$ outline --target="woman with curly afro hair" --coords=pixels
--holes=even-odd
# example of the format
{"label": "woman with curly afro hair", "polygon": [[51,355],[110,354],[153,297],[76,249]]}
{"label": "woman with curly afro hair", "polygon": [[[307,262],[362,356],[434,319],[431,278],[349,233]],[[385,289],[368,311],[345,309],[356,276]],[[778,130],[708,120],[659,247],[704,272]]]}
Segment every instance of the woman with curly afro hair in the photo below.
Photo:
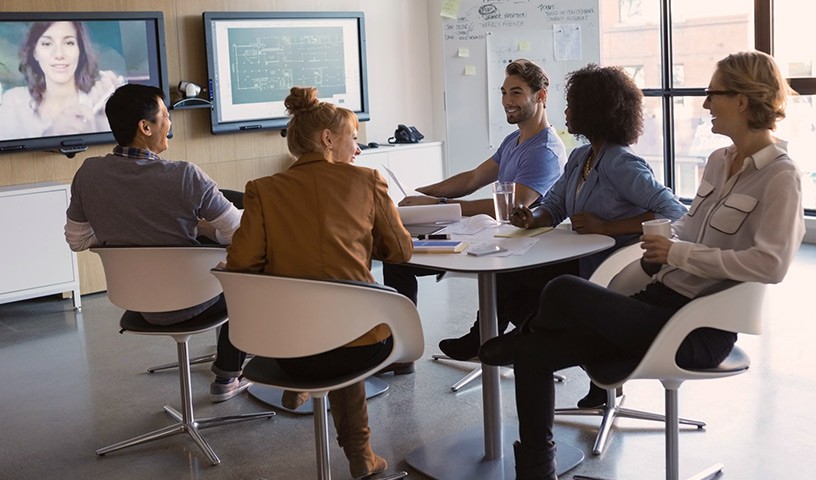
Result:
{"label": "woman with curly afro hair", "polygon": [[[513,213],[510,221],[518,227],[527,228],[556,225],[569,218],[573,229],[580,234],[596,233],[614,237],[615,245],[607,250],[579,259],[516,272],[504,273],[498,286],[514,303],[511,318],[499,318],[499,334],[503,332],[511,321],[516,325],[537,314],[539,294],[549,281],[563,273],[588,278],[602,261],[618,248],[636,242],[641,234],[641,222],[656,218],[679,219],[687,209],[675,199],[671,191],[656,180],[650,166],[629,147],[639,139],[643,129],[642,93],[632,79],[620,67],[603,67],[591,64],[568,75],[566,85],[566,118],[568,131],[589,141],[571,152],[563,173],[539,203],[528,208],[519,206]],[[595,387],[579,403],[579,407],[590,408],[606,402],[605,390]],[[469,345],[478,337],[478,320],[467,335],[449,341]],[[460,355],[466,358],[478,352]]]}
{"label": "woman with curly afro hair", "polygon": [[[588,143],[576,148],[571,152],[563,174],[538,205],[531,209],[519,207],[511,214],[511,222],[518,227],[529,228],[556,225],[569,218],[573,230],[580,234],[602,234],[614,237],[615,245],[608,250],[579,259],[572,274],[587,279],[604,259],[617,249],[638,241],[642,231],[641,222],[657,218],[680,219],[687,209],[673,197],[672,192],[655,178],[652,170],[643,158],[636,154],[630,146],[638,140],[643,131],[642,92],[621,67],[590,65],[568,74],[566,84],[566,125],[569,133],[586,139]],[[526,271],[526,279],[520,286],[528,291],[529,302],[534,304],[530,313],[520,324],[545,314],[539,307],[539,294],[551,281],[564,271],[563,263]],[[515,345],[523,326],[491,341],[480,347],[479,356],[483,362],[493,365],[509,365],[515,362]],[[580,408],[593,408],[606,403],[606,392],[599,387],[591,385],[589,392],[579,403]],[[549,473],[549,454],[554,455],[554,443],[549,447],[537,445],[539,463],[545,473],[541,478],[554,478],[554,470]],[[516,449],[517,459],[525,456],[526,449],[520,443]]]}

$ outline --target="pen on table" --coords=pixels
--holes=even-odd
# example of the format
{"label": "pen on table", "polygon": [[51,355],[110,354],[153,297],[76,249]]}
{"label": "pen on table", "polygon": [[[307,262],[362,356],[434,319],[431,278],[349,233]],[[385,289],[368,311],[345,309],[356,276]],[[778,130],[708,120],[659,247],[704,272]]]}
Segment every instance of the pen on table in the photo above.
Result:
{"label": "pen on table", "polygon": [[607,480],[607,479],[600,477],[581,475],[574,475],[573,478],[575,480]]}
{"label": "pen on table", "polygon": [[451,239],[450,234],[420,234],[416,236],[420,240],[447,240]]}

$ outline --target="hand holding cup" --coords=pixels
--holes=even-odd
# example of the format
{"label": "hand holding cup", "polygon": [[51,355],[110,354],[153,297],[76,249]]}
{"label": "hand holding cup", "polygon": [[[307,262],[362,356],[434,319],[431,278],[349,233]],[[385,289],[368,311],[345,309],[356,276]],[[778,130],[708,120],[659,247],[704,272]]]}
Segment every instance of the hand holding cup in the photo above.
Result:
{"label": "hand holding cup", "polygon": [[659,235],[667,238],[671,238],[671,220],[667,218],[662,218],[658,219],[655,219],[642,222],[642,227],[643,235]]}
{"label": "hand holding cup", "polygon": [[642,242],[641,246],[645,251],[643,255],[644,260],[651,263],[664,264],[668,264],[668,254],[673,242],[671,239],[671,219],[656,219],[647,221],[642,223],[643,235],[641,238]]}

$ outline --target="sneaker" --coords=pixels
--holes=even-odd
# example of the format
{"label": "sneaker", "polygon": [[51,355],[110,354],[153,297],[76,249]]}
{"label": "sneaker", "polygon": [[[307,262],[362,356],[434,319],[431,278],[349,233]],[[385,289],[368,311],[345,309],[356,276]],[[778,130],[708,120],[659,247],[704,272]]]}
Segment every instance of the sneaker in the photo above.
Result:
{"label": "sneaker", "polygon": [[245,390],[252,385],[252,382],[244,378],[235,377],[228,383],[224,384],[213,382],[210,387],[210,398],[213,403],[222,402],[231,399]]}

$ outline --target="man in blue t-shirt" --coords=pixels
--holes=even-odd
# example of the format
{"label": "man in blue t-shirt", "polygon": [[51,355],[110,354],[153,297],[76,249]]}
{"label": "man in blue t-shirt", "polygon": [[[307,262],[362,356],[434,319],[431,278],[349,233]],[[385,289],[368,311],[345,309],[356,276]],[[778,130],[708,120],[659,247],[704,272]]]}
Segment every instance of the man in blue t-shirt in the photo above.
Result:
{"label": "man in blue t-shirt", "polygon": [[[541,67],[528,60],[519,59],[509,63],[505,69],[506,77],[501,88],[502,100],[508,123],[517,125],[519,129],[506,137],[495,154],[470,171],[463,172],[437,183],[415,189],[424,195],[407,197],[400,202],[400,206],[448,203],[459,203],[465,216],[484,214],[495,216],[493,199],[463,200],[459,199],[497,181],[515,182],[515,203],[528,206],[541,199],[562,173],[567,157],[564,144],[548,121],[545,109],[549,83],[548,77]],[[417,303],[417,276],[440,274],[437,270],[411,266],[384,263],[383,268],[384,283]],[[499,280],[497,298],[499,315],[504,316],[503,306],[509,306],[513,302],[502,296],[501,282]],[[413,371],[412,365],[396,365],[389,369],[397,373],[409,373]]]}
{"label": "man in blue t-shirt", "polygon": [[515,201],[528,206],[541,198],[561,175],[567,158],[564,145],[547,119],[545,108],[549,82],[547,75],[539,66],[525,59],[519,59],[508,64],[505,70],[506,78],[501,88],[502,100],[508,123],[517,125],[519,129],[506,137],[494,155],[473,169],[453,176],[437,183],[415,189],[424,195],[407,197],[400,202],[400,206],[446,203],[460,203],[465,217],[480,214],[494,215],[493,199],[458,200],[496,181],[516,182]]}

